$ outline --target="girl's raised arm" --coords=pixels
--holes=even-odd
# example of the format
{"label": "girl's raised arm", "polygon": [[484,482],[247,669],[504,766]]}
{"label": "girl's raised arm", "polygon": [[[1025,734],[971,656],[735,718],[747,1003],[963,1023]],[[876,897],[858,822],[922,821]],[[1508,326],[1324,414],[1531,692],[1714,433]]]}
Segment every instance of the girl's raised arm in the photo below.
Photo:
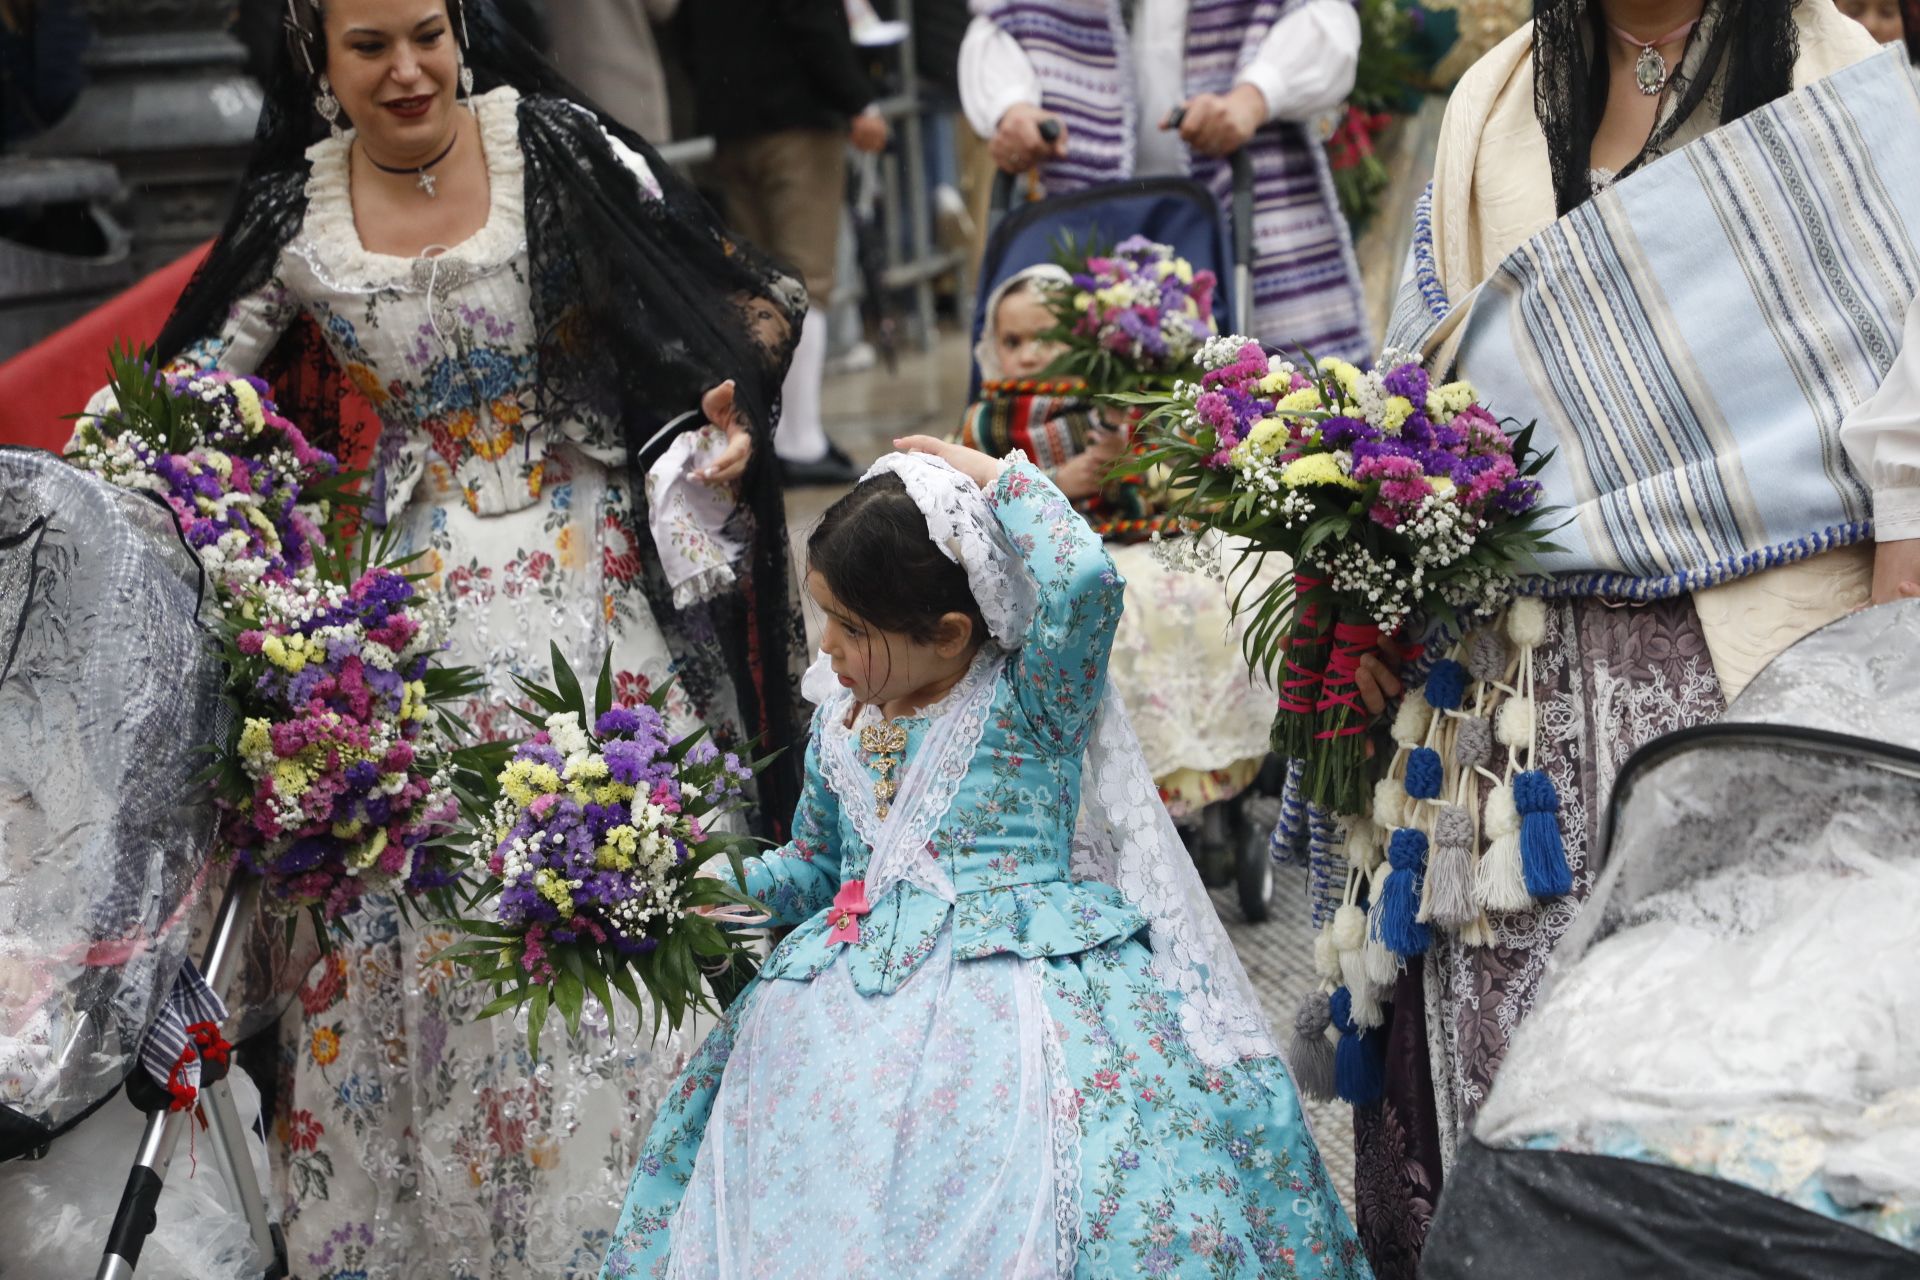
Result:
{"label": "girl's raised arm", "polygon": [[1122,609],[1124,581],[1100,540],[1057,487],[1023,457],[1007,468],[988,492],[989,503],[1026,563],[1038,587],[1038,606],[1022,647],[1014,660],[1014,686],[1021,705],[1047,742],[1066,754],[1081,752],[1105,691],[1107,664]]}

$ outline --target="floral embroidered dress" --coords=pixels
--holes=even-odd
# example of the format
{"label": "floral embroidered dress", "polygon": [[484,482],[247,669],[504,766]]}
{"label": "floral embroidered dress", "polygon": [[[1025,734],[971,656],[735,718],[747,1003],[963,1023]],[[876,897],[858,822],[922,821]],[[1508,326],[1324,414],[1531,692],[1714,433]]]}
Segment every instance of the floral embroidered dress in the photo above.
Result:
{"label": "floral embroidered dress", "polygon": [[[307,218],[266,287],[240,304],[223,333],[194,356],[249,372],[301,311],[315,319],[338,362],[382,418],[371,497],[405,552],[420,551],[431,590],[452,614],[450,662],[483,667],[490,687],[469,708],[470,722],[490,737],[513,731],[514,674],[547,681],[549,640],[588,672],[611,650],[619,697],[637,699],[670,673],[674,661],[642,594],[622,441],[600,423],[538,422],[516,91],[505,87],[475,98],[491,189],[489,217],[480,232],[434,256],[412,259],[367,252],[352,221],[348,135],[312,147]],[[294,1273],[304,1280],[492,1280],[592,1276],[604,1253],[643,1124],[684,1059],[674,1039],[656,1043],[588,1017],[572,1039],[549,1030],[538,1069],[526,1057],[524,1030],[508,1018],[472,1021],[487,997],[429,959],[452,938],[405,924],[389,899],[369,899],[344,940],[315,968],[285,1024],[290,1085],[280,1122],[288,1236]],[[647,189],[655,189],[642,159],[613,142]],[[684,728],[695,722],[684,699],[668,710]]]}
{"label": "floral embroidered dress", "polygon": [[[607,1278],[836,1274],[851,1277],[1365,1276],[1369,1274],[1278,1058],[1242,1058],[1219,1070],[1202,1063],[1182,1031],[1181,996],[1154,977],[1143,913],[1114,886],[1074,877],[1073,848],[1084,752],[1094,728],[1125,585],[1087,524],[1041,474],[1023,460],[1006,470],[987,500],[1038,584],[1038,604],[1023,645],[1011,654],[990,642],[949,697],[904,722],[892,808],[925,825],[896,832],[876,799],[874,758],[886,752],[875,709],[846,725],[847,698],[828,698],[816,718],[793,842],[747,862],[747,889],[794,929],[696,1055],[654,1120],[603,1273]],[[875,848],[910,850],[906,877],[874,882]]]}

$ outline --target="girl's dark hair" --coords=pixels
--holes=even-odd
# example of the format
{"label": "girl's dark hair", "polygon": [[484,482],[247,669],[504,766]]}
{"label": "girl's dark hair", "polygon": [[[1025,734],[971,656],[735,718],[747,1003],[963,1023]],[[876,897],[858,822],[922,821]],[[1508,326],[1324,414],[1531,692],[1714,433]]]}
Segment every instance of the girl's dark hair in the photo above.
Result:
{"label": "girl's dark hair", "polygon": [[975,644],[986,638],[987,629],[963,568],[935,546],[924,517],[896,473],[865,480],[829,508],[807,540],[807,567],[822,576],[828,589],[850,615],[876,629],[901,633],[917,643],[933,643],[941,617],[958,612],[971,620]]}

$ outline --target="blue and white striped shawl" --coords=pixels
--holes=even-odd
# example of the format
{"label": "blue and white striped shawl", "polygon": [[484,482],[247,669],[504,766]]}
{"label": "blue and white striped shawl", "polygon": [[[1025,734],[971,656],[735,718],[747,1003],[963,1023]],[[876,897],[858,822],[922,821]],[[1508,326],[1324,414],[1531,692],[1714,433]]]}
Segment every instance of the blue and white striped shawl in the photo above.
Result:
{"label": "blue and white striped shawl", "polygon": [[[1250,146],[1255,172],[1253,325],[1258,336],[1274,345],[1361,360],[1370,352],[1357,266],[1348,229],[1340,213],[1324,148],[1299,124],[1277,121],[1259,130]],[[1063,118],[1069,130],[1069,157],[1043,167],[1042,178],[1052,195],[1128,178],[1133,172],[1137,111],[1130,47],[1116,0],[976,0],[976,9],[1019,42],[1039,77],[1045,109]],[[1186,61],[1186,93],[1226,93],[1275,21],[1309,0],[1191,0]],[[1231,190],[1231,168],[1222,160],[1195,156],[1191,175],[1211,189],[1226,210]]]}
{"label": "blue and white striped shawl", "polygon": [[1902,54],[1892,50],[1816,82],[1649,165],[1531,238],[1468,296],[1450,300],[1435,270],[1426,203],[1417,219],[1413,254],[1385,345],[1456,363],[1494,413],[1538,424],[1537,445],[1558,451],[1543,476],[1550,502],[1570,509],[1573,519],[1555,538],[1568,550],[1548,557],[1546,592],[1656,598],[1704,588],[1871,537],[1870,492],[1848,463],[1838,435],[1844,415],[1874,391],[1895,357],[1906,311],[1920,285],[1920,86]]}

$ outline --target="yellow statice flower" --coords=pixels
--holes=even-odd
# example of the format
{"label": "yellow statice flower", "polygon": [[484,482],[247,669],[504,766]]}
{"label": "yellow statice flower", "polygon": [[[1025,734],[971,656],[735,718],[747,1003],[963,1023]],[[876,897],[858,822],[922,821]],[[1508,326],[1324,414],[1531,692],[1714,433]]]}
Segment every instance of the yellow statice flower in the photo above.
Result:
{"label": "yellow statice flower", "polygon": [[510,762],[499,776],[499,784],[503,793],[512,803],[521,808],[527,807],[540,795],[558,791],[562,785],[557,771],[543,762],[528,760],[516,760]]}
{"label": "yellow statice flower", "polygon": [[602,806],[628,803],[633,799],[636,793],[632,786],[616,781],[610,781],[592,789],[590,794],[591,802]]}
{"label": "yellow statice flower", "polygon": [[1318,411],[1324,407],[1318,387],[1309,387],[1292,392],[1278,400],[1275,408],[1276,414],[1292,414]]}
{"label": "yellow statice flower", "polygon": [[596,855],[596,865],[602,869],[623,871],[631,869],[638,847],[638,834],[633,827],[623,824],[608,829],[606,843],[599,848]]}
{"label": "yellow statice flower", "polygon": [[241,378],[228,383],[242,419],[250,434],[257,434],[265,428],[265,418],[258,391],[249,383]]}
{"label": "yellow statice flower", "polygon": [[346,858],[348,867],[354,870],[364,870],[374,865],[387,846],[388,838],[385,828],[375,828],[371,838]]}
{"label": "yellow statice flower", "polygon": [[1295,488],[1326,484],[1357,490],[1363,487],[1347,473],[1333,455],[1321,453],[1305,455],[1288,464],[1281,476],[1282,483],[1290,488]]}
{"label": "yellow statice flower", "polygon": [[1358,401],[1363,376],[1357,367],[1343,360],[1333,357],[1326,357],[1319,361],[1319,368],[1333,377],[1340,387],[1349,401]]}
{"label": "yellow statice flower", "polygon": [[1383,407],[1380,426],[1387,433],[1397,433],[1414,411],[1410,400],[1403,396],[1394,395],[1388,398]]}
{"label": "yellow statice flower", "polygon": [[283,759],[273,763],[272,772],[276,793],[283,798],[294,799],[304,794],[311,781],[311,773],[295,759]]}
{"label": "yellow statice flower", "polygon": [[345,823],[337,822],[331,826],[331,833],[334,837],[342,839],[350,839],[359,835],[364,827],[364,820],[356,818]]}
{"label": "yellow statice flower", "polygon": [[1430,387],[1426,407],[1429,416],[1442,424],[1449,422],[1477,399],[1477,394],[1470,382],[1457,381]]}
{"label": "yellow statice flower", "polygon": [[536,872],[534,878],[536,891],[559,910],[569,912],[574,908],[567,882],[549,868],[542,868]]}
{"label": "yellow statice flower", "polygon": [[297,638],[290,645],[284,637],[273,635],[267,637],[262,644],[261,654],[272,664],[291,674],[299,674],[307,664],[305,642]]}
{"label": "yellow statice flower", "polygon": [[269,721],[262,718],[249,718],[244,723],[239,742],[239,748],[242,758],[257,769],[264,769],[273,756]]}

